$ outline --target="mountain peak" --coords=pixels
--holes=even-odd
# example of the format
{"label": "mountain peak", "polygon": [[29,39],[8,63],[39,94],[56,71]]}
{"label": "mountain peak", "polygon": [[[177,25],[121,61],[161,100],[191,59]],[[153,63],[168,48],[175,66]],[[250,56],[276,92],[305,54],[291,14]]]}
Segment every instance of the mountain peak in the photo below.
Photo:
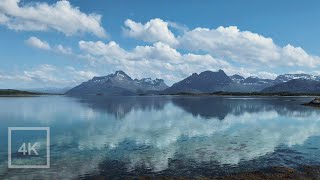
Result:
{"label": "mountain peak", "polygon": [[239,83],[243,82],[245,79],[244,77],[237,74],[235,74],[229,77],[234,81],[234,82]]}
{"label": "mountain peak", "polygon": [[204,71],[199,74],[195,73],[188,77],[183,80],[176,83],[165,91],[167,93],[191,92],[197,92],[195,93],[202,92],[214,92],[223,90],[226,86],[230,85],[233,81],[225,74],[223,70],[220,70],[215,72],[207,70],[208,71]]}

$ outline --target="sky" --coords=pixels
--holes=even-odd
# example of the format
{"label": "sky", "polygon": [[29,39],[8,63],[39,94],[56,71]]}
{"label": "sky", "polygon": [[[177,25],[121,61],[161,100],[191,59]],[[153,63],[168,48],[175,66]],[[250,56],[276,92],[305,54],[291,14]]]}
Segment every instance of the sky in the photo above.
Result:
{"label": "sky", "polygon": [[320,40],[320,23],[316,20],[320,18],[320,1],[282,0],[264,0],[260,1],[252,0],[197,0],[175,1],[164,0],[160,1],[142,0],[131,1],[117,0],[92,1],[82,0],[59,1],[51,0],[34,1],[28,0],[0,0],[0,89],[9,88],[21,89],[26,88],[61,87],[71,87],[96,76],[104,76],[119,70],[123,70],[133,78],[142,78],[147,77],[164,79],[168,85],[183,79],[195,72],[199,73],[206,70],[216,71],[222,68],[228,75],[239,74],[245,77],[255,76],[274,79],[278,74],[293,73],[307,73],[320,76],[320,51],[318,44]]}

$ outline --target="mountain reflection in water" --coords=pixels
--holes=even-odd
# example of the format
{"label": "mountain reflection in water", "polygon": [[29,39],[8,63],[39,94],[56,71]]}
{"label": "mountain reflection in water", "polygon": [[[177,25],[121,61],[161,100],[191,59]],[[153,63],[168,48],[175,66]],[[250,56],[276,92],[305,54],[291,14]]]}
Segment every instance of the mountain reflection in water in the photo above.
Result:
{"label": "mountain reflection in water", "polygon": [[203,175],[208,176],[259,169],[274,166],[285,166],[294,167],[302,164],[311,165],[320,163],[320,158],[316,155],[319,151],[320,118],[318,109],[301,106],[301,102],[306,102],[313,98],[283,97],[263,97],[259,98],[241,97],[193,97],[171,96],[114,97],[100,96],[68,97],[58,96],[30,98],[6,98],[0,99],[0,118],[6,120],[1,122],[1,138],[6,138],[6,128],[10,126],[51,126],[51,168],[43,170],[7,170],[6,154],[1,153],[1,161],[0,176],[13,177],[18,174],[23,174],[27,177],[49,178],[59,178],[66,177],[73,178],[97,175],[104,175],[108,177],[116,177],[155,174],[197,177]]}

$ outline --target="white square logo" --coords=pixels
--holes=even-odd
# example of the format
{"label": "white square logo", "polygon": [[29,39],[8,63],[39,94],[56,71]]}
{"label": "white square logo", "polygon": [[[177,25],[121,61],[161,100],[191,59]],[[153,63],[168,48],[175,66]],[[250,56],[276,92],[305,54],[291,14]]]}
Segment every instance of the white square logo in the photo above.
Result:
{"label": "white square logo", "polygon": [[50,127],[9,127],[8,130],[8,168],[50,168]]}

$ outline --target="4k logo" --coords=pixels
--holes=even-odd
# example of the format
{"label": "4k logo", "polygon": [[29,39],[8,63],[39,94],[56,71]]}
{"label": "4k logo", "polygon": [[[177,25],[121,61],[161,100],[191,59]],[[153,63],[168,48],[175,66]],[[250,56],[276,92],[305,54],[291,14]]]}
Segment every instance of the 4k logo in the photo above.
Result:
{"label": "4k logo", "polygon": [[23,155],[28,155],[26,154],[31,155],[32,155],[32,151],[35,155],[39,155],[36,149],[37,146],[38,148],[39,144],[38,142],[37,142],[32,145],[30,142],[28,144],[27,142],[28,146],[27,145],[26,147],[26,143],[23,143],[19,149],[18,152],[23,153]]}
{"label": "4k logo", "polygon": [[8,168],[50,168],[50,127],[9,127],[8,130]]}

